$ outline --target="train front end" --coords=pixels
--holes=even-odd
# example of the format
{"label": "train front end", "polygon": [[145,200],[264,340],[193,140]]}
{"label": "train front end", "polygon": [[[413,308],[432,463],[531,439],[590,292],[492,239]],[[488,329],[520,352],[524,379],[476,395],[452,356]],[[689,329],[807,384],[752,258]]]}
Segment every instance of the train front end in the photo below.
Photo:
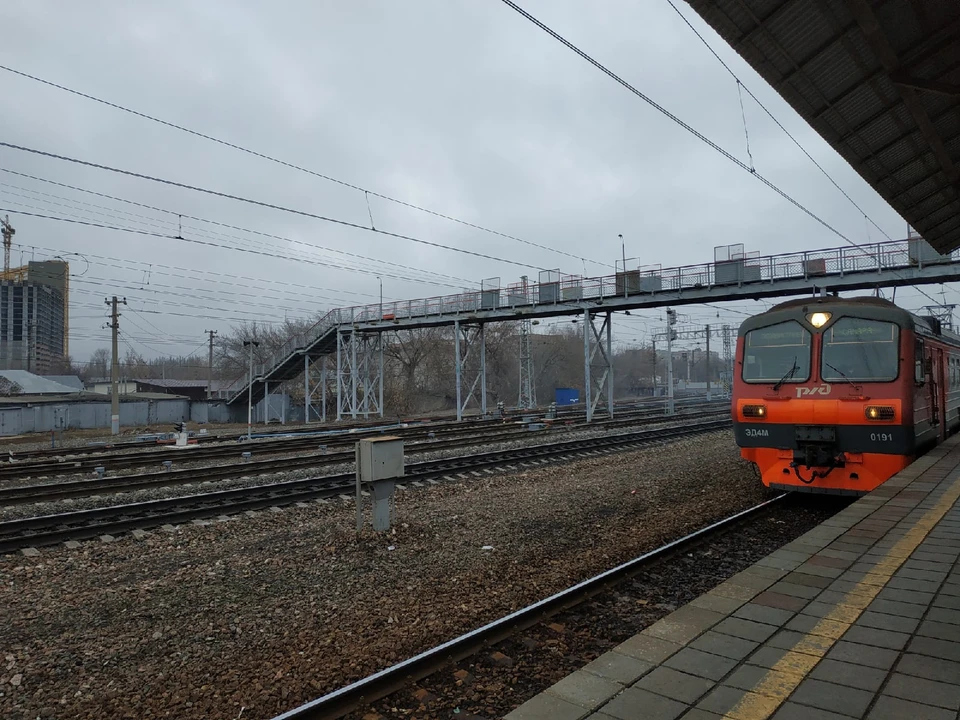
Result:
{"label": "train front end", "polygon": [[912,347],[911,331],[898,320],[908,314],[885,301],[832,299],[789,301],[744,322],[738,335],[732,413],[736,438],[742,457],[756,464],[764,484],[772,488],[798,491],[858,495],[868,492],[908,465],[913,460],[912,377],[900,372],[903,349]]}

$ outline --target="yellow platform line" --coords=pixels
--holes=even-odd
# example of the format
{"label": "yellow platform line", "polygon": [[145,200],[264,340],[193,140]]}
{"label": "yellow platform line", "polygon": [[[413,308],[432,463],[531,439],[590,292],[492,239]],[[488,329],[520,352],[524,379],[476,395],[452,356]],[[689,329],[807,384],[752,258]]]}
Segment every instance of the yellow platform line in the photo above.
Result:
{"label": "yellow platform line", "polygon": [[823,657],[865,610],[892,577],[960,497],[960,476],[958,476],[937,503],[922,516],[919,520],[843,598],[832,611],[825,616],[788,651],[724,717],[733,720],[765,720],[775,712]]}

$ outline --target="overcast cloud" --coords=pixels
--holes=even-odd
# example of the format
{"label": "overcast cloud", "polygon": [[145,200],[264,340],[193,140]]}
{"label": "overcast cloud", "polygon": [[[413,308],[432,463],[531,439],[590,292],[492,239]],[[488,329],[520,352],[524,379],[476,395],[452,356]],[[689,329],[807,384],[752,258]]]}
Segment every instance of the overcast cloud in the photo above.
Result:
{"label": "overcast cloud", "polygon": [[[624,234],[628,256],[666,267],[712,260],[714,246],[739,242],[764,254],[842,245],[838,238],[496,0],[382,0],[254,2],[8,0],[0,8],[5,41],[0,58],[8,66],[409,202],[597,262],[584,262],[371,198],[375,226],[541,268],[593,275],[610,274]],[[80,361],[110,340],[102,324],[105,295],[125,295],[133,310],[120,322],[131,344],[144,355],[191,352],[203,345],[205,328],[227,330],[237,317],[275,321],[319,313],[328,307],[376,302],[380,271],[385,299],[405,299],[450,293],[495,276],[505,285],[537,270],[470,256],[4,149],[0,167],[289,239],[293,243],[184,220],[183,237],[299,258],[280,259],[178,241],[76,226],[12,214],[17,243],[39,249],[14,252],[14,261],[78,252],[90,263],[72,257],[71,354]],[[5,106],[1,140],[364,224],[369,223],[365,195],[0,70]],[[571,1],[525,0],[525,8],[732,153],[747,161],[737,86],[665,1],[584,3]],[[756,168],[855,242],[885,240],[747,97],[746,118]],[[752,90],[882,228],[894,238],[905,236],[905,222],[681,1],[679,7]],[[177,218],[5,173],[0,173],[1,206],[177,234]],[[619,341],[643,340],[660,315],[655,310],[615,321]],[[695,322],[743,319],[703,307],[683,309]],[[347,257],[296,242],[356,253],[414,270]],[[897,298],[910,308],[929,301],[914,290],[900,290]],[[307,263],[302,259],[371,270],[372,274]],[[741,303],[732,310],[758,310],[757,303]]]}

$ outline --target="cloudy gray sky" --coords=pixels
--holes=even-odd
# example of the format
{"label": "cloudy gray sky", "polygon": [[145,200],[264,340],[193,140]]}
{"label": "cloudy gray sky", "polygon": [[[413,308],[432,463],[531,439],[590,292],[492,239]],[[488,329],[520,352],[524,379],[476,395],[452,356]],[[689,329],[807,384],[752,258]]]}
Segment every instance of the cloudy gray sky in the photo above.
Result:
{"label": "cloudy gray sky", "polygon": [[[377,198],[369,199],[375,227],[503,259],[489,260],[6,149],[0,150],[1,207],[176,235],[180,213],[245,228],[238,230],[182,219],[184,241],[72,225],[10,213],[17,231],[14,261],[73,253],[71,308],[71,352],[79,361],[110,340],[102,328],[105,295],[126,295],[130,306],[121,323],[128,342],[142,354],[188,353],[203,347],[205,328],[226,331],[242,317],[272,322],[315,315],[330,307],[377,302],[379,273],[386,300],[443,295],[497,276],[504,285],[544,267],[593,276],[611,273],[624,234],[628,256],[665,267],[711,261],[714,246],[738,242],[763,254],[840,246],[841,240],[496,0],[384,0],[253,2],[8,0],[0,6],[5,39],[0,64],[97,96],[356,185],[579,257],[585,261],[450,222]],[[154,123],[0,70],[4,104],[3,141],[359,223],[369,223],[364,193]],[[525,8],[739,158],[747,160],[737,85],[664,0],[621,1],[524,0]],[[885,240],[749,98],[744,99],[751,149],[758,170],[855,242]],[[686,6],[677,4],[739,76],[886,233],[903,238],[906,223]],[[616,320],[619,341],[643,341],[661,313],[652,311]],[[742,302],[723,311],[702,307],[684,309],[692,322],[736,321],[762,305]],[[163,213],[13,174],[23,173],[167,210]],[[930,302],[915,290],[898,290],[897,299],[910,308]]]}

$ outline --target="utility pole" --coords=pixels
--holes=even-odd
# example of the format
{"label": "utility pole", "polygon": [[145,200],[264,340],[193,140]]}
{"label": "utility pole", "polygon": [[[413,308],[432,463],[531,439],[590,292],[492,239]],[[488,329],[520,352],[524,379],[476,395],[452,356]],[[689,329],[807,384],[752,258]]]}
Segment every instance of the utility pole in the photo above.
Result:
{"label": "utility pole", "polygon": [[672,416],[675,412],[674,391],[672,341],[675,335],[673,328],[676,322],[676,311],[667,307],[668,328],[667,326],[667,374],[668,396],[667,413]]}
{"label": "utility pole", "polygon": [[120,418],[119,407],[119,391],[118,387],[119,375],[118,339],[119,321],[118,303],[127,304],[126,299],[118,300],[117,296],[113,296],[111,300],[105,300],[105,304],[111,307],[111,319],[108,325],[112,330],[112,354],[111,377],[112,392],[111,403],[111,435],[119,435],[119,422]]}
{"label": "utility pole", "polygon": [[242,342],[244,347],[250,346],[248,385],[248,428],[247,439],[250,440],[252,431],[252,398],[253,376],[253,358],[254,348],[258,346],[259,342],[255,340],[246,340]]}
{"label": "utility pole", "polygon": [[213,330],[204,330],[209,336],[208,374],[208,380],[207,397],[208,403],[212,398],[213,370],[214,338],[217,334],[217,331]]}
{"label": "utility pole", "polygon": [[656,338],[655,334],[652,339],[652,353],[653,357],[652,362],[652,373],[651,377],[652,393],[652,397],[656,397],[658,388],[656,370],[657,372],[657,359]]}
{"label": "utility pole", "polygon": [[706,398],[709,403],[711,400],[711,389],[710,366],[710,326],[708,323],[705,328],[706,334],[706,339],[705,343],[706,349]]}

